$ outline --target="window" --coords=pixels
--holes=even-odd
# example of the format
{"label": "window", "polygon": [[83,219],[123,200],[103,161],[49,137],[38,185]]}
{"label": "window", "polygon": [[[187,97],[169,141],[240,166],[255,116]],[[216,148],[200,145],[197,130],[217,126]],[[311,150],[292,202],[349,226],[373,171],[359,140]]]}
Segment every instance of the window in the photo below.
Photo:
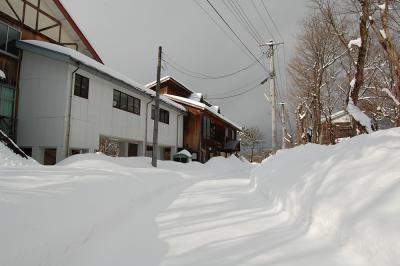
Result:
{"label": "window", "polygon": [[[165,110],[161,108],[160,107],[159,118],[159,122],[166,123],[164,124],[169,124],[169,111]],[[153,119],[154,121],[155,111],[155,107],[153,104],[151,112],[151,119]]]}
{"label": "window", "polygon": [[20,38],[21,33],[5,24],[1,23],[0,24],[0,49],[10,54],[17,56],[19,55],[19,50],[16,46],[16,43]]}
{"label": "window", "polygon": [[116,90],[114,90],[113,93],[113,107],[119,108],[120,104],[120,98],[121,92],[120,92]]}
{"label": "window", "polygon": [[136,114],[140,114],[140,109],[141,103],[139,99],[133,97],[134,101],[134,113]]}
{"label": "window", "polygon": [[132,96],[126,94],[117,90],[113,90],[113,107],[132,113],[139,115],[140,115],[140,99],[138,99]]}
{"label": "window", "polygon": [[124,93],[121,93],[120,104],[120,109],[128,111],[128,95]]}
{"label": "window", "polygon": [[1,86],[0,84],[0,116],[4,116],[12,119],[14,112],[15,94],[15,90],[12,88],[5,86]]}
{"label": "window", "polygon": [[89,87],[89,78],[83,76],[78,74],[75,74],[75,84],[74,95],[77,96],[88,99]]}
{"label": "window", "polygon": [[210,127],[210,137],[214,139],[216,136],[216,126],[215,124],[211,124]]}
{"label": "window", "polygon": [[214,132],[215,130],[215,126],[210,123],[212,122],[211,121],[209,117],[203,116],[203,139],[210,139],[211,135],[212,137],[211,131],[213,126],[214,126]]}

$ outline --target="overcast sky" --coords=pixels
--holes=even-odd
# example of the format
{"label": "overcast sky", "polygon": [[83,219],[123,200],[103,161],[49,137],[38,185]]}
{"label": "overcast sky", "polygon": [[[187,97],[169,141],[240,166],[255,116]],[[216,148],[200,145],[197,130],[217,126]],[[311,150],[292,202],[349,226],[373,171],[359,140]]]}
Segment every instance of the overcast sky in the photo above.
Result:
{"label": "overcast sky", "polygon": [[[165,53],[175,62],[192,71],[210,75],[224,75],[250,65],[254,60],[218,17],[205,0],[84,0],[79,1],[63,0],[65,5],[107,65],[143,84],[151,83],[156,78],[157,48],[161,45]],[[278,57],[276,64],[279,68],[277,81],[280,94],[285,101],[285,83],[284,48],[287,62],[293,53],[296,35],[300,29],[301,22],[309,12],[307,5],[307,0],[236,0],[242,8],[241,13],[245,13],[264,43],[274,38],[278,41],[285,40],[285,46],[278,49],[277,53]],[[212,98],[229,96],[243,92],[263,80],[268,75],[259,63],[233,77],[215,80],[193,78],[177,71],[165,64],[161,76],[171,75],[194,91],[203,93]],[[267,84],[239,97],[220,100],[210,100],[214,104],[220,106],[223,114],[242,126],[259,126],[265,133],[269,145],[270,134],[270,105],[264,98]],[[232,14],[232,0],[212,0],[214,5],[257,58],[263,53],[255,39],[249,34]],[[261,2],[263,1],[275,22],[280,34],[276,30]],[[200,7],[201,6],[217,21],[220,29]],[[261,60],[266,63],[266,57]]]}

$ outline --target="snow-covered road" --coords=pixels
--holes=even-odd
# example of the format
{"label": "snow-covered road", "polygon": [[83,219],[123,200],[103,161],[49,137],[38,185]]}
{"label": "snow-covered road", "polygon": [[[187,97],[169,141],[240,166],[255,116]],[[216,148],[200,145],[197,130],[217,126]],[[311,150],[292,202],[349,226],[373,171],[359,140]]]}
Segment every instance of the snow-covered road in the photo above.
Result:
{"label": "snow-covered road", "polygon": [[166,265],[295,265],[343,265],[343,261],[347,261],[346,265],[366,265],[353,254],[351,262],[346,255],[335,251],[335,246],[331,244],[309,240],[302,238],[307,228],[307,224],[302,221],[293,221],[286,212],[277,209],[260,194],[255,191],[248,178],[244,179],[230,179],[209,180],[197,182],[184,191],[180,195],[166,210],[159,214],[156,220],[160,231],[160,239],[166,242],[169,248],[161,264]]}
{"label": "snow-covered road", "polygon": [[351,139],[334,146],[307,145],[279,152],[258,166],[252,165],[237,158],[214,158],[204,165],[198,163],[182,164],[171,162],[160,162],[158,169],[151,168],[150,158],[113,158],[97,154],[75,155],[55,166],[43,167],[32,161],[24,161],[0,147],[0,265],[15,266],[35,265],[48,266],[107,266],[111,265],[170,266],[176,265],[205,266],[239,265],[306,266],[314,265],[335,266],[397,266],[400,259],[400,215],[400,163],[400,128]]}

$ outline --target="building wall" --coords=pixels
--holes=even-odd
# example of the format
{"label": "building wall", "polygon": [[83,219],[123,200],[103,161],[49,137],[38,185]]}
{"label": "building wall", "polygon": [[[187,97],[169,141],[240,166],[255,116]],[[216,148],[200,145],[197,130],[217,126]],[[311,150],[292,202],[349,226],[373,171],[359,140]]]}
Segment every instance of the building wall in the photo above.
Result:
{"label": "building wall", "polygon": [[[43,162],[43,149],[48,148],[57,148],[57,162],[63,159],[65,153],[64,146],[66,133],[69,97],[71,89],[73,72],[77,67],[65,62],[60,62],[28,52],[24,51],[21,69],[20,99],[17,143],[22,147],[33,147],[32,155],[38,162]],[[144,155],[146,128],[146,106],[151,100],[150,98],[117,85],[94,74],[88,69],[83,67],[76,72],[89,78],[89,95],[87,99],[72,95],[70,149],[82,149],[93,152],[99,149],[100,136],[116,139],[121,143],[121,155],[127,155],[127,143],[139,143],[138,155]],[[160,107],[170,112],[170,121],[168,125],[163,123],[159,123],[159,147],[170,147],[173,154],[176,150],[176,146],[182,147],[183,116],[178,116],[179,112],[165,104],[160,104]],[[117,109],[113,107],[113,88],[118,90],[141,100],[140,115]],[[153,121],[150,116],[151,105],[150,103],[147,118],[148,125],[147,136],[149,146],[152,142]]]}
{"label": "building wall", "polygon": [[23,55],[23,62],[21,66],[20,77],[20,90],[17,123],[17,142],[19,146],[36,148],[41,147],[49,147],[62,149],[66,115],[67,86],[69,86],[68,73],[69,69],[67,64],[49,59],[26,51]]}

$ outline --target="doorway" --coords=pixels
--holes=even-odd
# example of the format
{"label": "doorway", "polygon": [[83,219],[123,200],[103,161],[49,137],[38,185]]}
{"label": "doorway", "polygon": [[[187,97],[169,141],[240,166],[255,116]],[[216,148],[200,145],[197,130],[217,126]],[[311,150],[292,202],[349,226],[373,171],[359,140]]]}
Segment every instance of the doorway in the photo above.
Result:
{"label": "doorway", "polygon": [[56,149],[49,149],[49,148],[44,150],[44,165],[55,165],[56,163]]}
{"label": "doorway", "polygon": [[138,144],[130,143],[128,143],[128,157],[137,157],[138,155]]}

